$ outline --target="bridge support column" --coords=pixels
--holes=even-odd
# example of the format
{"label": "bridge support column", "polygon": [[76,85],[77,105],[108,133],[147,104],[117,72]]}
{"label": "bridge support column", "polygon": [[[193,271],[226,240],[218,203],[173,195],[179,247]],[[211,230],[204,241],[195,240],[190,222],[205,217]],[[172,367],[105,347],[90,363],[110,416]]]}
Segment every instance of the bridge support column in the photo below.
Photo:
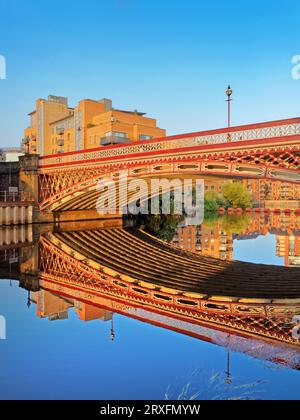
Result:
{"label": "bridge support column", "polygon": [[20,164],[19,187],[20,192],[25,192],[30,193],[34,200],[35,204],[33,209],[32,218],[32,222],[39,222],[39,204],[38,206],[39,200],[39,155],[26,155],[19,158]]}
{"label": "bridge support column", "polygon": [[14,206],[12,210],[13,215],[12,220],[12,224],[15,225],[19,224],[19,208],[18,206]]}
{"label": "bridge support column", "polygon": [[8,206],[4,208],[4,224],[9,225],[11,224],[11,207]]}
{"label": "bridge support column", "polygon": [[33,207],[31,206],[29,206],[27,210],[27,223],[30,224],[32,223],[33,219]]}
{"label": "bridge support column", "polygon": [[30,225],[32,226],[23,227],[24,231],[27,227],[27,234],[29,242],[33,242],[32,243],[31,247],[25,248],[22,259],[21,259],[19,268],[20,270],[20,286],[28,290],[33,291],[39,291],[39,265],[40,261],[39,250],[39,237],[40,239],[39,227],[36,225]]}

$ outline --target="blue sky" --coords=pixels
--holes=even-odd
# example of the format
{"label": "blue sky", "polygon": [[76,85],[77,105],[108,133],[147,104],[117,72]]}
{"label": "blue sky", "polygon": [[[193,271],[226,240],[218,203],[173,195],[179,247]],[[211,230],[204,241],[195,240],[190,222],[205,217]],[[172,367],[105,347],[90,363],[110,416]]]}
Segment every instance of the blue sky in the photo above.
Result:
{"label": "blue sky", "polygon": [[50,94],[68,96],[72,106],[80,99],[109,97],[116,107],[137,109],[157,118],[160,126],[167,129],[169,134],[226,126],[226,108],[224,91],[229,81],[234,88],[233,123],[236,124],[299,116],[300,82],[291,77],[292,57],[300,52],[300,5],[298,0],[233,0],[229,1],[169,0],[87,0],[83,2],[76,0],[0,0],[0,55],[5,56],[7,64],[7,80],[0,80],[0,146],[17,145],[28,122],[27,115],[33,108],[35,99]]}

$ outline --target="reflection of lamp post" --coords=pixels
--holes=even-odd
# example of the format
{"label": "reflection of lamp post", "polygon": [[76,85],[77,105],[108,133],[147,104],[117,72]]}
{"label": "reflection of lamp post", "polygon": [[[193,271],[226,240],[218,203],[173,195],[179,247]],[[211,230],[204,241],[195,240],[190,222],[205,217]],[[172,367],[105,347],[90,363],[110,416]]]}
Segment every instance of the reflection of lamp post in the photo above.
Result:
{"label": "reflection of lamp post", "polygon": [[226,383],[229,385],[233,384],[232,383],[232,376],[230,370],[230,351],[228,351],[227,354],[227,364],[226,379]]}
{"label": "reflection of lamp post", "polygon": [[30,292],[28,289],[28,294],[27,305],[28,309],[29,309],[31,305]]}
{"label": "reflection of lamp post", "polygon": [[114,323],[113,316],[112,314],[111,325],[111,329],[110,336],[112,341],[116,341],[115,340]]}
{"label": "reflection of lamp post", "polygon": [[[228,87],[226,91],[228,107],[228,128],[232,127],[231,126],[231,101],[232,101],[231,97],[233,93],[233,90],[232,90],[230,85],[228,85]],[[229,132],[228,134],[228,139],[229,143],[231,140],[231,136]]]}

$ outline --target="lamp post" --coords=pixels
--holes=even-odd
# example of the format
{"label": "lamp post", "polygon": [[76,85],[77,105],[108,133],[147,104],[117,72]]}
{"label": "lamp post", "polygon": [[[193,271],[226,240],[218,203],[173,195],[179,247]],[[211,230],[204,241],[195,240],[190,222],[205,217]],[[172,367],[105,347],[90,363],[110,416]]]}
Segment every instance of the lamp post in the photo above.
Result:
{"label": "lamp post", "polygon": [[[228,99],[226,100],[228,104],[228,128],[232,127],[231,126],[231,104],[232,100],[231,97],[233,93],[233,91],[230,85],[228,85],[228,87],[226,91],[226,94]],[[228,139],[229,143],[231,140],[231,136],[229,132],[228,134]]]}
{"label": "lamp post", "polygon": [[112,313],[111,326],[110,337],[112,341],[115,341],[115,337],[114,322],[113,315]]}

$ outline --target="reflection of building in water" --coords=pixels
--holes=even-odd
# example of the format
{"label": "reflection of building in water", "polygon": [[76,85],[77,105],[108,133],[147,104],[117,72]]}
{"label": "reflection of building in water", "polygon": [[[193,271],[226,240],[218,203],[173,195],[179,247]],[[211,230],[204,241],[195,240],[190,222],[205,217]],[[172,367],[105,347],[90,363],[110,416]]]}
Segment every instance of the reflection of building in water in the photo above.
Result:
{"label": "reflection of building in water", "polygon": [[218,221],[215,226],[209,226],[204,224],[200,226],[183,226],[179,228],[171,243],[175,246],[179,248],[206,256],[210,256],[223,259],[230,260],[232,259],[233,251],[233,242],[232,235],[228,235],[222,229]]}
{"label": "reflection of building in water", "polygon": [[74,309],[80,320],[85,321],[100,320],[105,322],[112,320],[112,314],[111,312],[71,298],[65,298],[49,291],[41,289],[39,292],[31,293],[31,301],[35,302],[37,306],[37,316],[41,318],[47,318],[51,321],[58,320],[63,320],[68,318],[68,313],[69,309],[74,307]]}
{"label": "reflection of building in water", "polygon": [[74,301],[75,312],[77,313],[80,320],[85,321],[90,321],[99,319],[100,320],[105,321],[103,322],[110,321],[112,318],[112,313],[101,308],[96,307],[79,301]]}
{"label": "reflection of building in water", "polygon": [[300,185],[295,184],[287,182],[275,181],[264,180],[252,179],[247,179],[242,182],[253,195],[256,202],[261,202],[265,200],[300,200]]}
{"label": "reflection of building in water", "polygon": [[270,233],[276,235],[276,253],[278,257],[284,258],[285,266],[300,266],[300,216],[293,212],[287,215],[282,213],[280,214],[271,213],[268,215],[257,215],[251,219],[251,222],[244,233],[235,237],[239,240],[253,238]]}
{"label": "reflection of building in water", "polygon": [[73,306],[73,302],[62,297],[58,297],[58,296],[48,291],[44,290],[40,290],[39,292],[32,293],[31,300],[35,302],[37,306],[37,316],[41,318],[47,318],[52,321],[62,319],[68,319],[68,310]]}
{"label": "reflection of building in water", "polygon": [[172,241],[172,245],[185,250],[206,256],[210,256],[227,260],[231,260],[233,256],[233,240],[245,240],[254,239],[262,235],[264,236],[270,233],[277,236],[277,256],[284,257],[286,266],[295,265],[300,265],[300,215],[293,213],[287,214],[282,213],[258,214],[253,215],[249,220],[248,226],[241,232],[237,234],[228,234],[222,226],[222,218],[217,220],[214,225],[204,223],[202,226],[180,226]]}

